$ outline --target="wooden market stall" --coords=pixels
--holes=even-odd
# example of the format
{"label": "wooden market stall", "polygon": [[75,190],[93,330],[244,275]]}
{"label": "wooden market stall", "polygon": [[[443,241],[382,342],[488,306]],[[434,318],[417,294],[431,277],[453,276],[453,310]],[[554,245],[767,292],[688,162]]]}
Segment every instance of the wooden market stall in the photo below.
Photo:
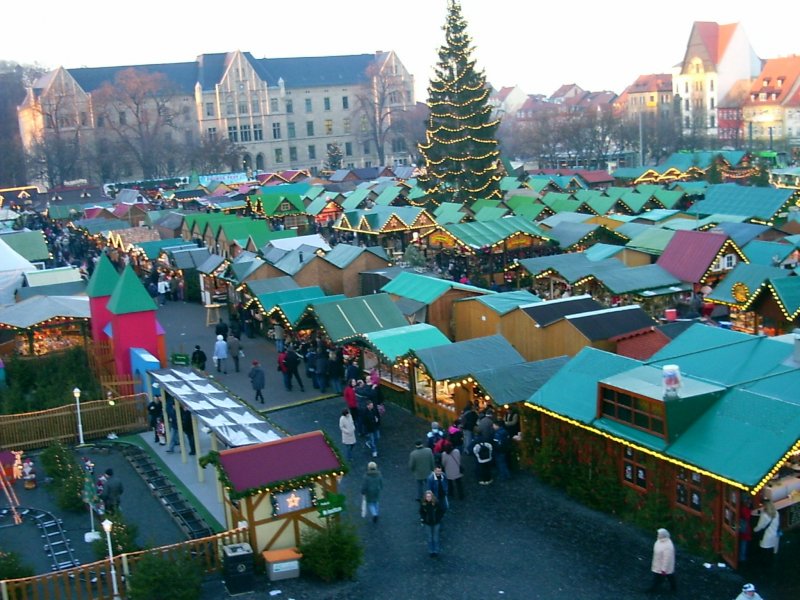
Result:
{"label": "wooden market stall", "polygon": [[90,335],[90,325],[91,317],[88,297],[66,296],[34,296],[21,302],[0,309],[0,348],[4,355],[17,354],[24,356],[38,356],[79,346],[85,348]]}
{"label": "wooden market stall", "polygon": [[210,459],[215,465],[224,489],[226,522],[230,528],[242,521],[248,522],[251,547],[257,552],[296,548],[300,543],[303,533],[310,529],[323,529],[327,519],[336,513],[318,510],[321,502],[335,497],[337,505],[342,507],[342,499],[338,493],[338,480],[347,473],[347,468],[331,440],[321,431],[314,431],[266,443],[225,450]]}
{"label": "wooden market stall", "polygon": [[460,342],[415,350],[410,353],[414,358],[413,381],[413,400],[415,413],[443,423],[449,423],[459,416],[468,401],[475,403],[478,398],[474,378],[469,374],[485,369],[523,363],[524,359],[505,338],[499,335],[494,335]]}

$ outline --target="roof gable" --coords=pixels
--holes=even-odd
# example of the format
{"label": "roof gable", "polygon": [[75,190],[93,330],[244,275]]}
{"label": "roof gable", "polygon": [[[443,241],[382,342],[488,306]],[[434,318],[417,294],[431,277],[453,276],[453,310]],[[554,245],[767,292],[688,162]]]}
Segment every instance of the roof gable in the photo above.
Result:
{"label": "roof gable", "polygon": [[108,311],[116,315],[127,314],[139,312],[154,311],[157,309],[156,303],[144,287],[130,264],[123,271],[122,275],[119,278],[108,302],[107,307]]}

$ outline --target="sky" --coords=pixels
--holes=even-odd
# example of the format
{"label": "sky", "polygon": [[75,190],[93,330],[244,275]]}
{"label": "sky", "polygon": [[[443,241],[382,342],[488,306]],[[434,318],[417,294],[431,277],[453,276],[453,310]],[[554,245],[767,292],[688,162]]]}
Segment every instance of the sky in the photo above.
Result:
{"label": "sky", "polygon": [[[231,8],[230,15],[208,13],[210,4],[157,0],[138,0],[122,11],[120,2],[39,0],[34,11],[22,2],[10,2],[3,8],[4,32],[0,39],[0,60],[67,68],[130,65],[193,61],[198,54],[244,50],[259,58],[347,55],[393,50],[415,78],[416,100],[427,101],[426,91],[439,46],[443,45],[447,0],[406,0],[392,3],[381,0],[299,0],[297,4],[247,0],[213,6]],[[667,3],[626,0],[599,2],[595,0],[460,0],[475,50],[472,57],[494,87],[518,85],[526,94],[552,94],[561,84],[574,83],[590,91],[611,90],[619,94],[641,74],[667,73],[682,60],[694,21],[741,22],[757,55],[763,58],[800,54],[800,38],[796,37],[796,0],[774,0],[761,10],[752,0],[673,0]]]}

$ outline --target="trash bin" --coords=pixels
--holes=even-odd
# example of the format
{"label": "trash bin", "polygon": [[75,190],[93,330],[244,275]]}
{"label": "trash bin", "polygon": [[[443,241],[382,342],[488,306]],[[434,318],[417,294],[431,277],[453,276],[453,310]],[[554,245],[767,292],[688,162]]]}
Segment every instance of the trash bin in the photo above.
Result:
{"label": "trash bin", "polygon": [[223,546],[223,578],[225,586],[229,594],[233,595],[245,593],[254,591],[254,571],[253,552],[251,546],[247,543],[242,543]]}
{"label": "trash bin", "polygon": [[303,555],[293,548],[279,550],[265,551],[261,552],[265,562],[268,577],[270,581],[274,581],[299,577],[299,562]]}

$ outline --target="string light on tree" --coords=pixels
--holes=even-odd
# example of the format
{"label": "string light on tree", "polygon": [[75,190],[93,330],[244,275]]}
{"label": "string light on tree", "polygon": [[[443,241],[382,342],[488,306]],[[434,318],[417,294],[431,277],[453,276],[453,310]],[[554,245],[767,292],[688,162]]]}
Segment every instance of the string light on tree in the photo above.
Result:
{"label": "string light on tree", "polygon": [[426,167],[418,180],[434,205],[443,202],[471,202],[478,198],[501,198],[499,182],[503,174],[499,157],[499,149],[495,134],[500,121],[491,117],[492,107],[488,104],[489,92],[483,72],[476,70],[472,54],[471,39],[466,32],[466,22],[462,16],[459,0],[449,0],[445,32],[446,43],[438,50],[439,60],[428,89],[430,113],[425,142],[418,145]]}

